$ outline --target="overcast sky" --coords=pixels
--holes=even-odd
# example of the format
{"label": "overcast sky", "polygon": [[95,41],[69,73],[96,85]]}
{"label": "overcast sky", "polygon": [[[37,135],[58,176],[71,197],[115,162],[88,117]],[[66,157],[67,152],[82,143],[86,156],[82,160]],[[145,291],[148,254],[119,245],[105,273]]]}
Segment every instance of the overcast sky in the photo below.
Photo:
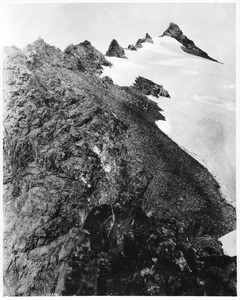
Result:
{"label": "overcast sky", "polygon": [[130,3],[73,3],[69,4],[59,3],[24,3],[18,4],[5,4],[1,21],[1,30],[3,30],[1,39],[4,45],[15,45],[19,47],[23,47],[37,39],[40,35],[47,42],[64,50],[66,46],[72,43],[77,44],[87,39],[99,50],[105,53],[110,43],[113,38],[117,39],[121,46],[126,47],[131,43],[135,43],[137,39],[144,36],[147,31],[152,36],[161,35],[163,31],[167,28],[170,22],[174,22],[178,24],[185,34],[210,55],[220,60],[224,60],[221,56],[227,53],[229,55],[235,55],[235,3],[229,3]]}

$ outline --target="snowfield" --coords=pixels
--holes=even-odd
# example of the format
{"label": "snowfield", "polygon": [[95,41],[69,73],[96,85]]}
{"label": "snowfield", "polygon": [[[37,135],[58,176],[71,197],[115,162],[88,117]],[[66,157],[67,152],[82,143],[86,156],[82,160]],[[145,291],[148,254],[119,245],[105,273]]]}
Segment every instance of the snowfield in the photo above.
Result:
{"label": "snowfield", "polygon": [[237,244],[236,239],[236,230],[233,231],[225,235],[219,239],[222,242],[224,251],[225,254],[231,256],[235,256],[237,254],[236,245]]}
{"label": "snowfield", "polygon": [[[114,67],[105,67],[102,76],[108,76],[112,78],[115,84],[127,86],[132,85],[137,76],[142,76],[162,85],[170,93],[170,98],[148,96],[151,100],[155,101],[163,110],[162,114],[166,117],[166,121],[157,121],[157,126],[181,147],[205,166],[214,176],[219,183],[221,192],[228,202],[235,206],[236,202],[236,180],[235,176],[236,172],[236,136],[235,75],[234,62],[230,62],[226,55],[227,64],[221,64],[183,52],[181,48],[181,44],[171,37],[164,36],[153,38],[154,44],[148,43],[142,43],[143,47],[134,52],[125,48],[125,53],[128,59],[124,59],[113,57],[107,57]],[[219,239],[223,244],[224,251],[232,256],[236,251],[235,231]]]}

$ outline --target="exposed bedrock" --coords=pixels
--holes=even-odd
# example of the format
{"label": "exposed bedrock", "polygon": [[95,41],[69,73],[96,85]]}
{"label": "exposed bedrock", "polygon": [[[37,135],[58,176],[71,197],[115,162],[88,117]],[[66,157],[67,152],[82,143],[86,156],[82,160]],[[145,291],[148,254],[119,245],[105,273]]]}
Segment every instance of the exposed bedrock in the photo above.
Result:
{"label": "exposed bedrock", "polygon": [[151,37],[148,33],[146,33],[145,38],[142,38],[138,39],[138,40],[135,45],[135,48],[141,48],[143,47],[142,43],[148,42],[149,43],[153,43],[153,41]]}
{"label": "exposed bedrock", "polygon": [[167,90],[164,89],[162,85],[157,84],[150,80],[140,76],[138,76],[135,81],[133,85],[133,86],[144,94],[147,95],[151,95],[157,98],[159,98],[159,96],[170,98],[170,96]]}
{"label": "exposed bedrock", "polygon": [[113,39],[109,47],[107,53],[106,51],[106,56],[115,57],[124,58],[128,58],[125,55],[124,49],[121,47],[115,39]]}

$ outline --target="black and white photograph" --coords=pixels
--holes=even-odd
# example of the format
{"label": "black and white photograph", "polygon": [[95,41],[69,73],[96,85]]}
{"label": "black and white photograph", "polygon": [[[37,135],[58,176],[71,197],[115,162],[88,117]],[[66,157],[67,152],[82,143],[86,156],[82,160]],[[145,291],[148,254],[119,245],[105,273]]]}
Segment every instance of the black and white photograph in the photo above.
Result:
{"label": "black and white photograph", "polygon": [[238,285],[237,274],[237,187],[238,111],[237,107],[239,72],[238,1],[185,2],[157,1],[153,2],[131,1],[0,1],[1,81],[1,160],[2,164],[1,249],[1,297],[40,296],[45,297],[82,296],[237,296]]}

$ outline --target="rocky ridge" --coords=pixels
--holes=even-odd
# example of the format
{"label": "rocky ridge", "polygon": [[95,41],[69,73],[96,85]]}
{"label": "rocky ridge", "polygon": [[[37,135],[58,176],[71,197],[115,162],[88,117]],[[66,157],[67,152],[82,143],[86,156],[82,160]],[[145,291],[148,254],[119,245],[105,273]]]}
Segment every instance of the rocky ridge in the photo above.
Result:
{"label": "rocky ridge", "polygon": [[142,48],[142,43],[149,42],[149,43],[153,43],[153,41],[151,37],[148,33],[146,33],[145,38],[142,38],[138,39],[138,40],[135,45],[135,48]]}
{"label": "rocky ridge", "polygon": [[171,22],[168,28],[162,35],[163,36],[169,36],[175,39],[183,45],[181,48],[182,48],[182,50],[190,54],[202,57],[216,62],[219,62],[208,55],[208,54],[196,46],[194,42],[186,37],[177,24]]}
{"label": "rocky ridge", "polygon": [[4,129],[4,286],[6,296],[98,295],[236,295],[236,258],[224,255],[218,238],[235,228],[235,209],[222,198],[218,184],[207,170],[156,127],[155,121],[162,118],[161,109],[134,87],[122,87],[114,85],[110,77],[99,78],[102,66],[111,64],[88,41],[75,46],[71,45],[63,52],[40,39],[24,49],[10,47],[5,50],[4,79],[4,98],[5,102]]}
{"label": "rocky ridge", "polygon": [[[45,62],[50,63],[51,59],[54,67],[64,67],[70,70],[75,71],[80,71],[86,73],[101,74],[102,72],[103,66],[111,66],[112,64],[106,59],[104,55],[93,47],[89,41],[85,41],[77,45],[70,44],[63,52],[59,49],[49,45],[41,38],[38,38],[33,44],[29,44],[24,50],[27,56],[27,62],[29,70],[33,70],[34,68],[41,67]],[[41,53],[41,56],[38,54]],[[78,58],[81,57],[81,60]]]}
{"label": "rocky ridge", "polygon": [[132,50],[137,51],[137,49],[134,45],[130,44],[128,47],[129,50]]}
{"label": "rocky ridge", "polygon": [[106,53],[106,56],[124,58],[128,58],[125,55],[124,49],[121,47],[115,39],[113,39]]}
{"label": "rocky ridge", "polygon": [[170,96],[167,90],[164,89],[162,85],[157,84],[150,80],[140,76],[138,76],[135,81],[133,85],[135,88],[143,92],[143,94],[147,95],[151,95],[157,98],[159,98],[159,96],[170,98]]}

